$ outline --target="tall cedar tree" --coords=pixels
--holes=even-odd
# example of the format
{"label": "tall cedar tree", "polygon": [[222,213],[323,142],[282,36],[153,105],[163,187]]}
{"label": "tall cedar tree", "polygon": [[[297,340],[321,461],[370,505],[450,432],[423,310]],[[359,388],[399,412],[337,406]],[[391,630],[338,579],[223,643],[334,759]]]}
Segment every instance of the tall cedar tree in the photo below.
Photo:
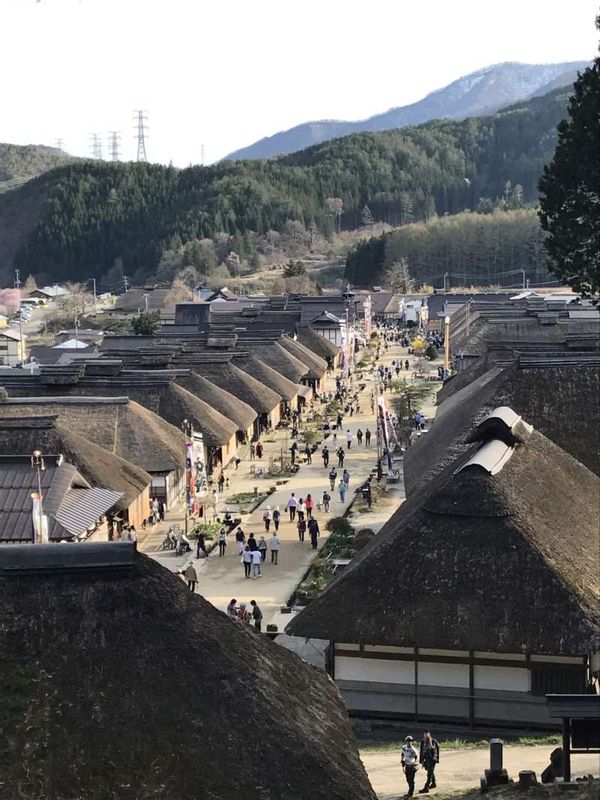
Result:
{"label": "tall cedar tree", "polygon": [[[545,245],[551,260],[550,270],[576,291],[588,296],[598,294],[600,290],[600,58],[596,57],[592,66],[580,74],[574,86],[574,94],[569,101],[568,118],[559,124],[557,148],[551,164],[545,167],[540,183],[540,218],[542,227],[548,233]],[[595,23],[600,30],[600,16]]]}

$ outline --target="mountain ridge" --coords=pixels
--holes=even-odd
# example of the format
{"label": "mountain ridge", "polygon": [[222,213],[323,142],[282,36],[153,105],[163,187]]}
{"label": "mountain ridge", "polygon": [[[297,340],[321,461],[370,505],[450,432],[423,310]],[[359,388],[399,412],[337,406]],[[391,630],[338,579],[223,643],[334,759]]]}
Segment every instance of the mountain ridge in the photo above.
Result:
{"label": "mountain ridge", "polygon": [[[312,120],[263,138],[226,156],[224,160],[260,159],[281,156],[352,133],[381,131],[416,125],[435,119],[459,119],[493,113],[516,102],[545,94],[551,90],[574,82],[578,70],[588,65],[587,61],[546,64],[526,64],[519,62],[504,62],[487,66],[463,76],[445,86],[428,93],[424,98],[404,106],[394,107],[375,115],[356,121],[330,119]],[[558,86],[557,79],[563,81]]]}

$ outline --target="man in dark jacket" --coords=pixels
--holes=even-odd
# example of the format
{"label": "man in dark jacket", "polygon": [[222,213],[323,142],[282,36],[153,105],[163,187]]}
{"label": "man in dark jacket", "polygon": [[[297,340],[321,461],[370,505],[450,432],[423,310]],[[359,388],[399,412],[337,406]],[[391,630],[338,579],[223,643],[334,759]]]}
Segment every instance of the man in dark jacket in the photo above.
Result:
{"label": "man in dark jacket", "polygon": [[423,766],[426,771],[427,777],[425,785],[419,792],[421,794],[428,793],[431,788],[436,788],[435,771],[436,764],[439,763],[439,742],[433,738],[430,731],[425,731],[420,745],[419,763]]}
{"label": "man in dark jacket", "polygon": [[317,520],[312,517],[308,522],[308,530],[310,535],[312,548],[316,550],[318,546],[318,539],[320,531],[319,526]]}

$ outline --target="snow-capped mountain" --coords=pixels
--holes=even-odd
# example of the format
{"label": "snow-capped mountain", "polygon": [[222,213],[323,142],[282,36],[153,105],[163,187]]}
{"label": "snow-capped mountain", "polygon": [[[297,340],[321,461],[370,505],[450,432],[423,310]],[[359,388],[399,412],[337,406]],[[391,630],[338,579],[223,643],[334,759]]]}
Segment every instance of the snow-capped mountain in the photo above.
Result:
{"label": "snow-capped mountain", "polygon": [[253,159],[270,157],[296,151],[324,141],[357,132],[378,131],[418,124],[437,118],[461,118],[494,112],[507,105],[536,96],[573,82],[578,72],[589,64],[584,61],[576,62],[538,65],[509,62],[489,66],[458,79],[446,86],[431,93],[416,103],[396,108],[360,121],[345,121],[325,120],[305,123],[262,139],[229,155],[227,159]]}

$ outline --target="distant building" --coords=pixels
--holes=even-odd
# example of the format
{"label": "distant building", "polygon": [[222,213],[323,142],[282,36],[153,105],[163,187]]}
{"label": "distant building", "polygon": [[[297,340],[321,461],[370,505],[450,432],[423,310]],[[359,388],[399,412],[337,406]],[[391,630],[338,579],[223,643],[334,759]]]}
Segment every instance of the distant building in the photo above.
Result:
{"label": "distant building", "polygon": [[52,300],[57,300],[67,296],[71,293],[63,287],[57,285],[53,285],[35,289],[29,293],[29,298],[35,298],[43,301],[46,303]]}
{"label": "distant building", "polygon": [[14,366],[25,361],[25,337],[15,330],[10,328],[0,328],[0,365],[7,366]]}

